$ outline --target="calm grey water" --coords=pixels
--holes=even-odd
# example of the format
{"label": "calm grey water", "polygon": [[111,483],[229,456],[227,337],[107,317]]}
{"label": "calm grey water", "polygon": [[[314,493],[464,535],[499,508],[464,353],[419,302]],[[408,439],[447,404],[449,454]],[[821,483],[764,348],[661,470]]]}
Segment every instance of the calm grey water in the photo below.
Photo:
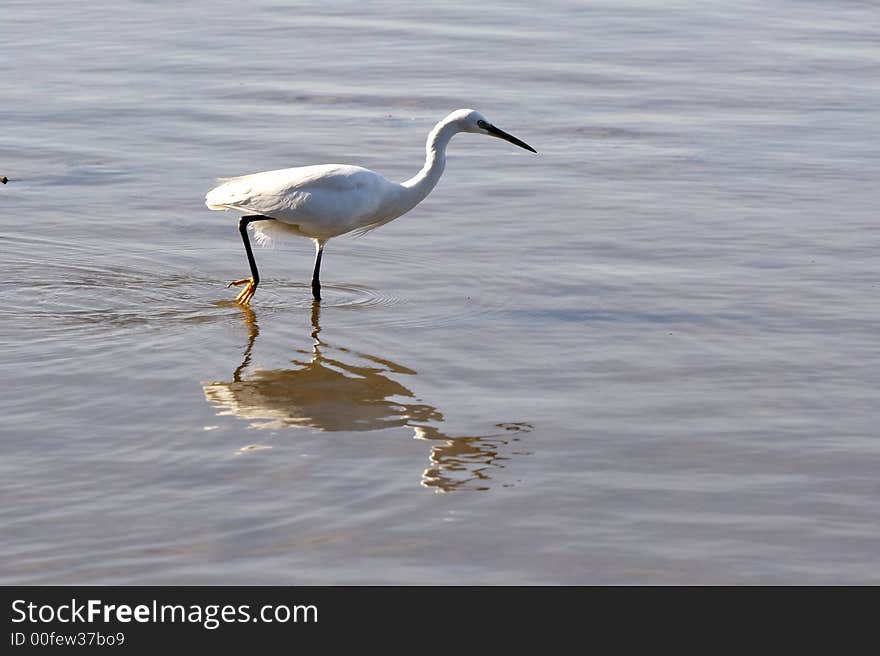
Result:
{"label": "calm grey water", "polygon": [[[3,282],[0,288],[3,393],[0,397],[0,583],[487,583],[880,583],[880,233],[877,229],[880,54],[876,4],[868,2],[544,2],[539,5],[449,1],[431,8],[394,2],[30,2],[5,0],[0,43],[0,152]],[[249,310],[239,309],[223,282],[248,274],[234,213],[208,212],[202,198],[217,177],[312,163],[353,162],[402,180],[421,168],[425,136],[435,122],[458,107],[473,107],[538,149],[538,157],[497,140],[462,134],[452,142],[446,176],[414,212],[362,238],[331,240],[324,259],[325,302],[314,308],[308,294],[313,245],[296,239],[256,252],[265,281]]]}

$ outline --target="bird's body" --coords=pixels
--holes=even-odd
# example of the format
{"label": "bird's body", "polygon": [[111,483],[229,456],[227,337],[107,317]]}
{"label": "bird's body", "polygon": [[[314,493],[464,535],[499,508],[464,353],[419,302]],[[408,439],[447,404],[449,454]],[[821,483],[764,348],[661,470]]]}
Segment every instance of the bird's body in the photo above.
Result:
{"label": "bird's body", "polygon": [[401,186],[370,170],[355,166],[335,164],[300,167],[263,172],[231,179],[213,190],[206,197],[206,205],[212,209],[229,209],[271,217],[280,222],[282,229],[302,237],[326,240],[367,226],[378,221],[399,216],[404,194]]}
{"label": "bird's body", "polygon": [[283,232],[315,240],[317,252],[312,288],[316,299],[320,300],[320,285],[318,281],[322,250],[327,240],[344,234],[371,230],[408,212],[426,197],[437,183],[445,167],[445,151],[450,139],[459,132],[477,132],[499,137],[533,151],[531,147],[493,126],[480,114],[472,110],[457,110],[438,123],[429,135],[426,147],[427,155],[424,167],[413,177],[402,183],[392,182],[376,172],[357,166],[338,164],[317,165],[274,170],[226,179],[206,195],[206,205],[212,210],[233,210],[245,213],[239,225],[252,271],[252,277],[231,283],[246,286],[236,300],[247,305],[255,290],[259,279],[245,227],[254,222],[258,238]]}

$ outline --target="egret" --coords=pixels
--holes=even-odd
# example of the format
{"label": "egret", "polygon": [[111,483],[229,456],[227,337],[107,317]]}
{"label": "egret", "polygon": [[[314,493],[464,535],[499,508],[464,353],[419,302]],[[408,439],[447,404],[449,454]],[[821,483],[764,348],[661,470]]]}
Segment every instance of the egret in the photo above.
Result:
{"label": "egret", "polygon": [[227,286],[245,286],[235,299],[239,304],[248,305],[256,290],[260,279],[247,231],[248,225],[254,223],[255,236],[260,243],[276,234],[286,233],[313,239],[316,251],[311,287],[314,299],[320,301],[320,269],[324,246],[329,239],[349,233],[365,233],[407,213],[422,201],[436,185],[444,171],[446,148],[452,137],[460,132],[482,134],[499,138],[536,153],[531,146],[493,125],[480,113],[471,109],[460,109],[451,113],[435,125],[427,137],[425,164],[415,176],[401,183],[392,182],[376,172],[357,166],[333,164],[307,166],[268,171],[220,180],[221,184],[207,193],[205,201],[208,208],[214,210],[233,210],[246,213],[239,219],[239,229],[251,271],[251,277],[230,282]]}

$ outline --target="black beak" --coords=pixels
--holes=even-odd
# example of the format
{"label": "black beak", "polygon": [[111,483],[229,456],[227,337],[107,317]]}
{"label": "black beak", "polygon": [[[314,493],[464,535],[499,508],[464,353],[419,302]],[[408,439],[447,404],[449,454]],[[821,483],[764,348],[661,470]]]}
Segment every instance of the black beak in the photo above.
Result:
{"label": "black beak", "polygon": [[491,135],[507,141],[520,147],[537,154],[536,150],[521,140],[490,124],[485,128]]}

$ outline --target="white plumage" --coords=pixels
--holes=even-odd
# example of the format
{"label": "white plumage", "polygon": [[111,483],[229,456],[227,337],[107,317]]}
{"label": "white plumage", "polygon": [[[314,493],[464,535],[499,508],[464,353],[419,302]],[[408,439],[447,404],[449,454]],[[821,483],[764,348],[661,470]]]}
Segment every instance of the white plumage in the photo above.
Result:
{"label": "white plumage", "polygon": [[451,113],[434,127],[427,139],[425,164],[418,174],[403,183],[392,182],[376,172],[361,167],[338,164],[315,165],[269,171],[222,180],[222,184],[208,192],[205,199],[207,207],[213,210],[235,210],[246,214],[239,224],[252,273],[252,278],[234,281],[229,285],[246,285],[236,300],[245,305],[249,302],[259,282],[259,277],[247,235],[247,225],[254,222],[258,240],[262,241],[276,233],[284,232],[313,239],[316,245],[316,260],[312,283],[314,297],[320,301],[319,272],[323,247],[328,239],[355,231],[365,232],[405,214],[427,196],[437,183],[445,166],[445,152],[450,139],[459,132],[473,132],[498,137],[535,152],[530,146],[490,124],[482,114],[473,110],[463,109]]}
{"label": "white plumage", "polygon": [[377,218],[382,208],[395,198],[396,185],[375,172],[356,166],[331,164],[309,166],[269,171],[230,179],[208,193],[205,204],[211,209],[229,209],[276,218],[286,228],[299,236],[325,240],[357,229]]}

